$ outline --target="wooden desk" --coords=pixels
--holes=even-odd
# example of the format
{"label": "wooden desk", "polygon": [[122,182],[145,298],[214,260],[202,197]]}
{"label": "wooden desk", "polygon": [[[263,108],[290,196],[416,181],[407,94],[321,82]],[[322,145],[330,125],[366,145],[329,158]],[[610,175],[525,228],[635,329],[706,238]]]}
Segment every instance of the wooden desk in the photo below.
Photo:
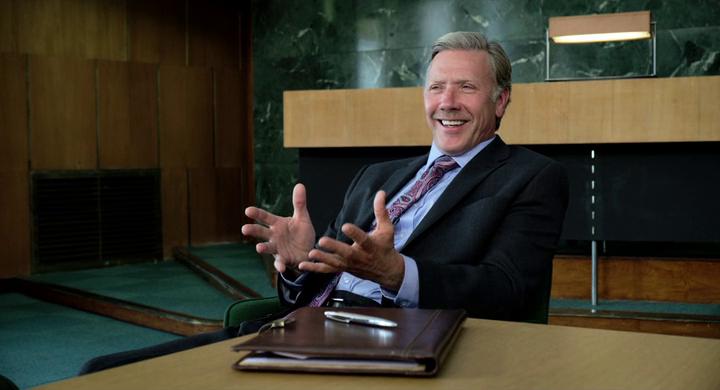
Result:
{"label": "wooden desk", "polygon": [[240,356],[229,349],[238,339],[223,342],[151,360],[47,385],[45,389],[230,389],[246,388],[262,390],[275,389],[289,390],[344,389],[525,389],[653,389],[720,389],[720,340],[673,336],[469,319],[466,324],[446,364],[436,378],[419,378],[236,372],[229,367]]}

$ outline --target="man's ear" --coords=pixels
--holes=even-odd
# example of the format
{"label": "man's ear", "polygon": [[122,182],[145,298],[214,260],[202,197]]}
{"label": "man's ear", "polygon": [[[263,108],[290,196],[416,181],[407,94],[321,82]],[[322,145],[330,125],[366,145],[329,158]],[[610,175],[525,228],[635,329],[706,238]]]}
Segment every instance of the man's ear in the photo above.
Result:
{"label": "man's ear", "polygon": [[497,98],[495,104],[496,105],[495,110],[495,114],[497,118],[502,118],[505,112],[506,108],[510,101],[510,90],[506,88],[500,94]]}
{"label": "man's ear", "polygon": [[510,101],[510,90],[506,88],[500,94],[497,98],[495,102],[496,107],[495,108],[495,115],[496,119],[495,130],[497,131],[500,127],[501,120]]}

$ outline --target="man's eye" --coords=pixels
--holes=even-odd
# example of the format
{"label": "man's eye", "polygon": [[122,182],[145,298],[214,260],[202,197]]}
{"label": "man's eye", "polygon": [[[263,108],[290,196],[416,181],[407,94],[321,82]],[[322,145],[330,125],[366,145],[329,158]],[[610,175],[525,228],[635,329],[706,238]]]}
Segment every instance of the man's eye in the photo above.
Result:
{"label": "man's eye", "polygon": [[474,90],[476,88],[472,85],[466,84],[462,86],[462,89],[468,91]]}

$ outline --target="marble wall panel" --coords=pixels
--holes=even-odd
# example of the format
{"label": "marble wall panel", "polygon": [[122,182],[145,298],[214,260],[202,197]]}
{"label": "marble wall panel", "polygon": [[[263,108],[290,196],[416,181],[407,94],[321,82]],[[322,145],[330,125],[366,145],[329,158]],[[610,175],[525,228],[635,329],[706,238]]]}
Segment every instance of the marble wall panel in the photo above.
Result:
{"label": "marble wall panel", "polygon": [[[255,169],[256,196],[257,206],[271,211],[280,215],[292,215],[292,201],[291,194],[292,188],[297,181],[298,174],[297,163],[260,163],[256,162]],[[297,153],[294,158],[297,160]]]}
{"label": "marble wall panel", "polygon": [[513,83],[523,83],[538,82],[544,79],[546,71],[545,46],[545,39],[536,38],[534,39],[516,39],[503,41],[503,46],[511,61],[513,72],[512,77]]}
{"label": "marble wall panel", "polygon": [[618,42],[566,45],[550,44],[550,72],[551,78],[586,78],[609,77],[639,77],[652,74],[652,42],[647,40],[640,41]]}
{"label": "marble wall panel", "polygon": [[720,3],[716,0],[691,0],[687,1],[679,0],[652,0],[639,2],[647,7],[643,9],[651,9],[654,17],[658,24],[658,30],[671,30],[681,28],[706,27],[717,26],[720,24]]}
{"label": "marble wall panel", "polygon": [[715,75],[720,74],[720,37],[720,25],[716,26],[675,29],[661,32],[658,37],[658,52],[664,55],[658,55],[659,76],[667,77],[675,77],[709,75]]}

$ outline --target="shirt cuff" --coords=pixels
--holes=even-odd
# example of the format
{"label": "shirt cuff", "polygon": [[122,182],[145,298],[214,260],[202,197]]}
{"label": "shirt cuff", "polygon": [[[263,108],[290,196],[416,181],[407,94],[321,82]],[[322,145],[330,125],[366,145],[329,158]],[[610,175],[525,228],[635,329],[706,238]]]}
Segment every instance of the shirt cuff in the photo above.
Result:
{"label": "shirt cuff", "polygon": [[417,264],[414,259],[401,254],[403,256],[405,267],[403,281],[400,288],[397,293],[381,288],[381,291],[384,297],[392,301],[400,307],[409,308],[417,308],[419,300],[419,280]]}

